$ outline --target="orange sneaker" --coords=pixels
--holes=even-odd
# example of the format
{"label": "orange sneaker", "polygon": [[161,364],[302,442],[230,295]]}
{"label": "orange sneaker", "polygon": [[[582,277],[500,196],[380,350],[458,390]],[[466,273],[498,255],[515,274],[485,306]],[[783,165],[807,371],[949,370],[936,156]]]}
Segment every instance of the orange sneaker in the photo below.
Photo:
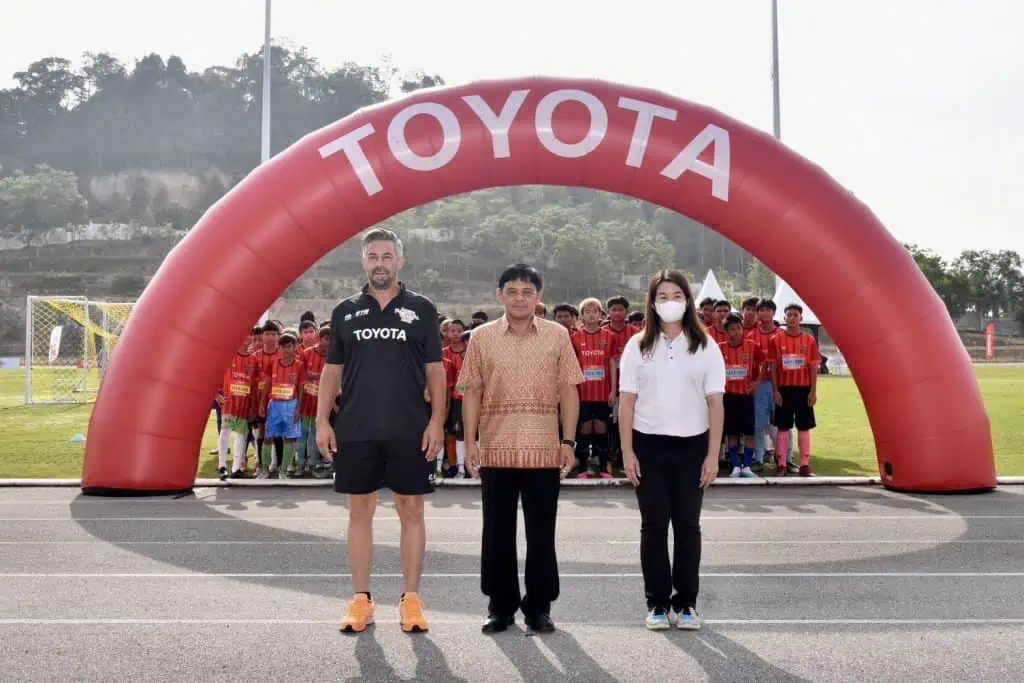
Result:
{"label": "orange sneaker", "polygon": [[403,631],[408,633],[417,632],[424,632],[428,631],[428,623],[423,612],[423,605],[422,601],[417,593],[407,592],[402,598],[399,606],[400,620]]}
{"label": "orange sneaker", "polygon": [[344,632],[353,632],[357,633],[365,631],[366,627],[374,622],[375,610],[374,603],[363,593],[357,593],[349,604],[345,616],[341,619],[340,630]]}

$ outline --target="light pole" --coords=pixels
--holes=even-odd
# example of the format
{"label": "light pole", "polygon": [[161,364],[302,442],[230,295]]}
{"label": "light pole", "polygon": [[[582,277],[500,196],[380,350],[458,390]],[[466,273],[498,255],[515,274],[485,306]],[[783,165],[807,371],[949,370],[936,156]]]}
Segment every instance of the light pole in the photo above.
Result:
{"label": "light pole", "polygon": [[[772,0],[771,5],[772,15],[771,19],[772,39],[772,73],[773,95],[773,134],[775,138],[781,140],[780,86],[779,83],[779,60],[778,37],[778,23],[777,0]],[[269,0],[268,1],[268,18],[269,16]]]}
{"label": "light pole", "polygon": [[262,116],[261,133],[262,137],[261,156],[261,163],[266,163],[270,157],[270,119],[271,97],[271,0],[266,0],[265,7],[265,36],[263,54]]}
{"label": "light pole", "polygon": [[[261,142],[261,164],[265,164],[270,159],[270,131],[271,83],[271,0],[266,0],[265,7],[265,36],[263,53],[262,104]],[[265,323],[269,318],[270,313],[269,309],[260,317],[260,324]]]}

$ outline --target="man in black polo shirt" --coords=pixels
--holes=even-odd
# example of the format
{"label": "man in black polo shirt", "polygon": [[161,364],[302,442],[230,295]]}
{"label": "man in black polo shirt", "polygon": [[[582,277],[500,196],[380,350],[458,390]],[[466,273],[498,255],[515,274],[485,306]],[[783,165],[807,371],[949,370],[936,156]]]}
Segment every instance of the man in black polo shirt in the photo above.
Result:
{"label": "man in black polo shirt", "polygon": [[[334,461],[335,491],[350,494],[347,544],[355,594],[341,623],[342,630],[360,632],[373,621],[375,611],[370,592],[370,574],[373,554],[372,522],[380,487],[392,490],[400,519],[404,590],[400,604],[400,619],[404,632],[428,630],[418,592],[425,548],[423,495],[433,492],[434,461],[443,445],[447,382],[442,357],[440,330],[436,308],[428,299],[406,289],[397,279],[404,262],[401,242],[393,232],[375,228],[363,240],[363,266],[369,280],[362,293],[346,299],[333,310],[331,342],[320,381],[317,420],[317,441],[321,452]],[[328,418],[339,387],[342,391],[340,409],[332,429]]]}

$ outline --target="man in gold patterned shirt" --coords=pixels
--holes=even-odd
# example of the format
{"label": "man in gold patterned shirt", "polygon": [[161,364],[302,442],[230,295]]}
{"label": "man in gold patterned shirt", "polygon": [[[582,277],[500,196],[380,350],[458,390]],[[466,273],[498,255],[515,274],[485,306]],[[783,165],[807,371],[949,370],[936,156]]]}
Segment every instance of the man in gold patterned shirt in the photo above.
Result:
{"label": "man in gold patterned shirt", "polygon": [[[471,335],[458,384],[464,394],[463,405],[467,471],[481,477],[483,517],[481,561],[481,589],[489,598],[489,616],[483,627],[484,634],[505,631],[521,608],[531,632],[544,633],[554,631],[549,608],[560,592],[555,545],[555,525],[560,482],[573,466],[579,403],[577,386],[584,378],[567,332],[561,324],[535,317],[535,307],[542,293],[542,281],[535,268],[519,264],[505,270],[499,279],[497,297],[506,309],[503,317],[476,329]],[[526,525],[527,554],[524,596],[520,597],[516,532],[520,496]],[[559,406],[563,439],[559,442]]]}

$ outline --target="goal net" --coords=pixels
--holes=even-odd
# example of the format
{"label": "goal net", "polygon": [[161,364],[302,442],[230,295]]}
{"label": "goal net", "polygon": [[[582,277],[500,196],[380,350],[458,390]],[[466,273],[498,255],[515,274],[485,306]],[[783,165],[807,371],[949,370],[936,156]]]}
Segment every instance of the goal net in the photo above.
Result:
{"label": "goal net", "polygon": [[90,300],[85,297],[61,296],[30,296],[27,301],[25,362],[26,368],[25,404],[82,403],[94,400],[103,375],[135,302],[111,302]]}

